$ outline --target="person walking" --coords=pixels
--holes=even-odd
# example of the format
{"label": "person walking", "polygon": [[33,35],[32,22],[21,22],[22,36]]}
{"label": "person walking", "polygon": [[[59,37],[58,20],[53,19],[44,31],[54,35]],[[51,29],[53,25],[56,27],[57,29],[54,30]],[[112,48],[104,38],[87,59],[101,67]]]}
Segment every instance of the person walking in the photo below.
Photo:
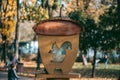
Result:
{"label": "person walking", "polygon": [[16,55],[16,54],[13,53],[12,55],[12,59],[11,64],[15,64],[19,63],[18,59]]}
{"label": "person walking", "polygon": [[108,55],[105,55],[104,58],[105,68],[107,68],[108,60]]}
{"label": "person walking", "polygon": [[17,75],[15,68],[16,70],[16,64],[11,64],[9,69],[8,72],[8,80],[16,80],[21,78]]}

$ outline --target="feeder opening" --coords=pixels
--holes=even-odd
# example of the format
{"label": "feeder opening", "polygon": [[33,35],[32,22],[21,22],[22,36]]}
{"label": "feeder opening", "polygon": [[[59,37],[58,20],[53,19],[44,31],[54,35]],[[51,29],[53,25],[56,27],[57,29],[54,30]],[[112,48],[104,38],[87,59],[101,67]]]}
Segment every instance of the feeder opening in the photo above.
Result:
{"label": "feeder opening", "polygon": [[54,71],[54,73],[59,74],[63,73],[62,72],[62,69],[60,68],[55,68]]}

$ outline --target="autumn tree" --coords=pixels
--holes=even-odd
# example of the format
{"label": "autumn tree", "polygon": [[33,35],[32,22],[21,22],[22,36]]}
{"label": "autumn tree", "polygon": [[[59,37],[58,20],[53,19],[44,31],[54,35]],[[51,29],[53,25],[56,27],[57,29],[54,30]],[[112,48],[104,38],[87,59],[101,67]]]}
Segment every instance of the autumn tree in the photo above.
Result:
{"label": "autumn tree", "polygon": [[6,51],[7,45],[8,43],[14,39],[14,36],[12,35],[15,29],[15,25],[16,23],[14,19],[15,19],[16,11],[16,2],[13,0],[1,0],[0,2],[1,2],[0,6],[1,10],[1,17],[0,15],[1,18],[0,23],[1,25],[0,26],[2,38],[2,44],[3,42],[2,46],[3,44],[2,48],[3,50],[2,61],[3,59],[5,63],[6,62],[6,58],[5,60],[6,55],[7,51],[6,53],[7,49]]}
{"label": "autumn tree", "polygon": [[95,68],[94,64],[95,66],[96,54],[97,49],[100,45],[100,41],[102,30],[101,32],[100,28],[98,28],[94,20],[93,18],[92,20],[92,18],[88,16],[86,17],[87,16],[83,16],[79,13],[81,13],[81,11],[77,11],[70,13],[70,18],[75,20],[76,21],[81,25],[83,26],[85,31],[80,35],[80,45],[79,43],[80,46],[79,47],[81,51],[83,54],[88,54],[86,52],[88,51],[86,50],[92,47],[93,48],[95,53],[94,52],[95,55],[93,63],[93,70],[92,74],[94,72]]}
{"label": "autumn tree", "polygon": [[[25,20],[38,22],[39,21],[44,20],[49,18],[47,10],[42,7],[42,4],[38,4],[41,2],[38,0],[39,1],[34,0],[32,1],[24,1],[20,3],[20,7],[19,10],[20,16],[19,14],[20,18],[20,21],[24,21]],[[30,4],[30,2],[31,2],[31,3]]]}
{"label": "autumn tree", "polygon": [[[106,1],[103,2],[108,4],[101,4],[99,1],[99,3],[89,0],[89,8],[88,6],[85,10],[84,7],[78,6],[77,6],[76,11],[72,10],[72,8],[74,9],[76,6],[75,6],[71,8],[72,13],[71,11],[69,14],[69,17],[74,20],[80,24],[80,23],[84,25],[84,27],[85,31],[81,34],[80,39],[80,50],[83,50],[85,54],[86,53],[86,49],[90,48],[91,47],[93,48],[94,52],[93,68],[92,71],[92,77],[95,77],[95,66],[96,56],[96,52],[99,47],[101,47],[101,49],[108,50],[115,47],[116,42],[113,41],[118,38],[117,34],[118,35],[119,30],[118,30],[117,25],[118,27],[117,22],[118,22],[117,15],[112,12],[116,11],[117,10],[110,11],[111,8],[109,9],[110,6],[108,5],[111,5],[112,1],[108,2],[104,2]],[[113,33],[111,33],[112,31],[108,29],[112,29],[111,28],[114,27],[113,29],[116,29],[112,32],[116,33],[114,35],[114,38],[112,37]],[[108,14],[106,14],[106,12],[108,9]],[[114,21],[113,22],[113,17],[116,20]],[[74,3],[70,3],[69,6],[70,4],[74,5]],[[103,17],[101,18],[99,20],[99,17]],[[106,16],[101,16],[101,15],[105,15]],[[99,4],[99,6],[97,5],[95,4]],[[116,31],[117,28],[118,31]],[[115,36],[117,36],[116,39]],[[82,2],[81,3],[82,5]],[[113,7],[113,4],[112,5]],[[86,16],[83,16],[84,15]],[[111,27],[110,26],[111,24]]]}
{"label": "autumn tree", "polygon": [[104,32],[103,33],[105,37],[102,38],[106,40],[105,41],[102,45],[104,45],[103,49],[112,49],[119,48],[120,42],[119,33],[120,35],[120,30],[119,26],[120,28],[119,21],[119,15],[117,10],[117,8],[118,10],[117,5],[114,5],[110,7],[108,11],[107,9],[106,12],[102,15],[100,17],[99,27],[101,27],[102,28]]}

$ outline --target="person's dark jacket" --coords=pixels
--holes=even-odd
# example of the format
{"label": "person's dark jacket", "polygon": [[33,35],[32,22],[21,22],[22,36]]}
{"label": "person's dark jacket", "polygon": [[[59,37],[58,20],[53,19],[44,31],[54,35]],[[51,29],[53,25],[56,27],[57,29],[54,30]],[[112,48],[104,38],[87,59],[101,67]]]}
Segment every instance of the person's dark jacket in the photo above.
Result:
{"label": "person's dark jacket", "polygon": [[20,78],[21,77],[17,76],[17,74],[15,70],[13,69],[9,69],[8,72],[8,80],[16,80]]}

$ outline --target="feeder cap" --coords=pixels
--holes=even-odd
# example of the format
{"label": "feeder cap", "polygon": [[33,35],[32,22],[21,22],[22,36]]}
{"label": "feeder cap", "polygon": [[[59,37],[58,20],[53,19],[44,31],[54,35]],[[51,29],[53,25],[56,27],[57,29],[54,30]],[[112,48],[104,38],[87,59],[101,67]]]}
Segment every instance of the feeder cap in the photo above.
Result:
{"label": "feeder cap", "polygon": [[54,19],[49,19],[41,21],[34,26],[33,29],[36,33],[36,34],[41,35],[64,35],[62,36],[67,35],[65,36],[69,35],[73,35],[78,34],[83,31],[83,28],[80,26],[74,21],[70,19],[62,18],[52,18]]}

